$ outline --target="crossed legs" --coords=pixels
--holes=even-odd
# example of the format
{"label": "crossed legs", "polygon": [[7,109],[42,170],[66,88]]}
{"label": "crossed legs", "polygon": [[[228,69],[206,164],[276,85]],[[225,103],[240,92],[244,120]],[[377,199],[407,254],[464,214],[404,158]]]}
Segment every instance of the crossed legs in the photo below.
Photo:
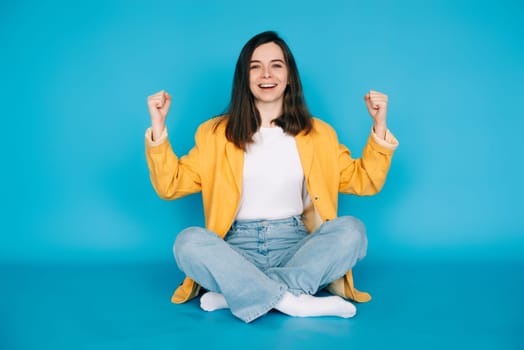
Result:
{"label": "crossed legs", "polygon": [[176,239],[174,250],[176,259],[181,270],[209,291],[201,297],[201,307],[208,312],[229,307],[233,314],[246,322],[250,322],[274,308],[288,315],[299,317],[324,316],[353,317],[357,311],[354,305],[337,296],[319,297],[312,296],[322,287],[342,276],[361,259],[365,256],[367,245],[364,227],[360,221],[351,217],[341,217],[324,224],[313,233],[302,239],[288,255],[283,257],[280,266],[272,267],[263,272],[227,243],[208,230],[196,227],[183,230]]}

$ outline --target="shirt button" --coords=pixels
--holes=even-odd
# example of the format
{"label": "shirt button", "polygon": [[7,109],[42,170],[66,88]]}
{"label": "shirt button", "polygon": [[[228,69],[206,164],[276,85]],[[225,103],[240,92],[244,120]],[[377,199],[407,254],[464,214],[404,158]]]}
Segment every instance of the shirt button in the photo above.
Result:
{"label": "shirt button", "polygon": [[320,197],[316,196],[314,198],[315,201],[319,200],[319,198]]}

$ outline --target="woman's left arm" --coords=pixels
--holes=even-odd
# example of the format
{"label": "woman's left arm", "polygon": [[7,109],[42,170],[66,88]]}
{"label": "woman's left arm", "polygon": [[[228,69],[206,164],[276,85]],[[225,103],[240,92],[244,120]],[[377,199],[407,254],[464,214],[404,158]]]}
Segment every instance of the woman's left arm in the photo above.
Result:
{"label": "woman's left arm", "polygon": [[384,184],[390,167],[391,161],[394,151],[398,145],[398,140],[388,131],[386,122],[388,99],[387,95],[376,91],[371,90],[364,97],[365,102],[369,113],[373,121],[373,127],[372,132],[364,149],[361,158],[357,159],[352,158],[348,149],[344,145],[339,145],[338,161],[340,172],[339,192],[348,193],[359,195],[370,195],[375,194],[380,191]]}

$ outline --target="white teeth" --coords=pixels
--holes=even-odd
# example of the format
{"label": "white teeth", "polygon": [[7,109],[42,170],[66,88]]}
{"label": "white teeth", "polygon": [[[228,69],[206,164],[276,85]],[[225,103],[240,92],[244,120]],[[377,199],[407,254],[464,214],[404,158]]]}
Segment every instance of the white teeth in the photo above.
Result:
{"label": "white teeth", "polygon": [[264,88],[269,88],[274,87],[277,85],[275,84],[260,84],[259,87]]}

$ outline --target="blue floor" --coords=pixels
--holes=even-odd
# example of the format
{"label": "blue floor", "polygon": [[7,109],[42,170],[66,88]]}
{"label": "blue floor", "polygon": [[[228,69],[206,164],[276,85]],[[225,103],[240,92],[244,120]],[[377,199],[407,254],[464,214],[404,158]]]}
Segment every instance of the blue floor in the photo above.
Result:
{"label": "blue floor", "polygon": [[354,349],[524,349],[524,303],[521,296],[524,285],[524,263],[494,262],[449,262],[441,264],[426,262],[380,262],[367,260],[361,263],[355,271],[359,287],[372,292],[374,299],[369,303],[358,305],[358,314],[354,319],[320,318],[299,319],[285,316],[275,311],[250,324],[244,324],[226,311],[207,313],[199,309],[197,299],[183,305],[170,304],[170,295],[182,276],[174,264],[112,265],[0,265],[0,349],[190,349],[186,346],[193,343],[192,349],[325,349],[334,345]]}

